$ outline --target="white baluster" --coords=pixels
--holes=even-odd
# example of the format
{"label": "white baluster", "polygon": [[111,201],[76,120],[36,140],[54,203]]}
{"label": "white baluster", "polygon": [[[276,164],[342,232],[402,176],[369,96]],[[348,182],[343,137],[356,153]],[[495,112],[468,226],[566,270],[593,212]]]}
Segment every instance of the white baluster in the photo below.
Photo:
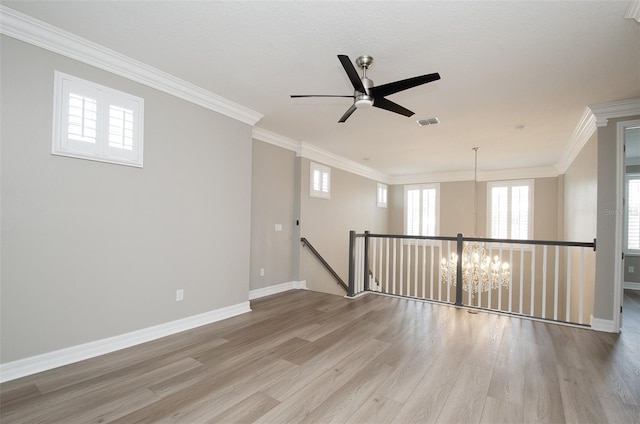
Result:
{"label": "white baluster", "polygon": [[543,281],[542,304],[542,315],[541,313],[542,318],[546,318],[546,303],[547,281],[547,245],[543,245]]}
{"label": "white baluster", "polygon": [[555,246],[555,267],[554,290],[554,320],[558,320],[558,297],[559,275],[559,266],[560,258],[559,253],[560,251],[559,246]]}

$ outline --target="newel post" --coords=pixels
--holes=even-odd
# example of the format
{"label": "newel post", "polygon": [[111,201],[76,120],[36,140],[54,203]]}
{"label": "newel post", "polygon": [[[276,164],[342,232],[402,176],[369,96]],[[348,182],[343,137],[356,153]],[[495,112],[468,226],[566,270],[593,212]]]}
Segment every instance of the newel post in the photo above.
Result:
{"label": "newel post", "polygon": [[356,255],[355,248],[356,232],[352,230],[349,233],[349,269],[348,286],[348,290],[347,297],[354,297],[355,293],[355,269]]}
{"label": "newel post", "polygon": [[459,233],[457,235],[457,245],[456,250],[457,254],[456,273],[456,293],[455,306],[462,306],[463,290],[463,272],[462,267],[463,245],[463,234]]}

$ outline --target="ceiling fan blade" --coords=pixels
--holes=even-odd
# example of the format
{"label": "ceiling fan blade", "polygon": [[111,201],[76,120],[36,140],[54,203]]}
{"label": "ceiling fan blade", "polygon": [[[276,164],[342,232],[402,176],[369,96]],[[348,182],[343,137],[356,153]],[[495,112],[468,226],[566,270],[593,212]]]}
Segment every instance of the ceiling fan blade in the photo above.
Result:
{"label": "ceiling fan blade", "polygon": [[353,98],[356,96],[350,95],[290,95],[291,98],[300,98],[319,97],[338,98]]}
{"label": "ceiling fan blade", "polygon": [[385,98],[381,97],[376,97],[374,100],[373,106],[379,108],[383,109],[403,115],[409,117],[415,114],[411,111]]}
{"label": "ceiling fan blade", "polygon": [[362,93],[367,93],[367,92],[353,64],[347,55],[337,55],[350,80],[355,90],[356,90]]}
{"label": "ceiling fan blade", "polygon": [[437,73],[428,74],[394,82],[375,87],[369,88],[369,93],[375,97],[382,97],[424,84],[435,81],[440,79],[440,75]]}
{"label": "ceiling fan blade", "polygon": [[340,123],[344,123],[349,117],[356,109],[356,107],[354,103],[343,115],[338,122]]}

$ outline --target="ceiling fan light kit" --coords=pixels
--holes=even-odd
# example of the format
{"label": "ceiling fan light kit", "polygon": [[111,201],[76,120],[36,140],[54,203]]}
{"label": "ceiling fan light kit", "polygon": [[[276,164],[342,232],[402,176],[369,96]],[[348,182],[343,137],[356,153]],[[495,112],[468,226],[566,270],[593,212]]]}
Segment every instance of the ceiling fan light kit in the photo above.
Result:
{"label": "ceiling fan light kit", "polygon": [[386,96],[440,79],[440,75],[436,73],[429,74],[397,81],[379,86],[375,86],[372,80],[366,77],[367,69],[373,65],[373,57],[367,55],[359,56],[356,60],[356,65],[362,69],[362,77],[360,77],[356,69],[347,55],[338,55],[338,58],[342,65],[354,88],[354,95],[291,95],[291,98],[312,97],[346,97],[353,98],[354,102],[338,121],[343,124],[356,109],[366,109],[371,107],[375,107],[409,117],[415,113],[385,98]]}
{"label": "ceiling fan light kit", "polygon": [[356,98],[355,103],[356,108],[361,109],[367,109],[372,107],[373,105],[373,100],[370,96],[363,95],[358,97],[360,98]]}

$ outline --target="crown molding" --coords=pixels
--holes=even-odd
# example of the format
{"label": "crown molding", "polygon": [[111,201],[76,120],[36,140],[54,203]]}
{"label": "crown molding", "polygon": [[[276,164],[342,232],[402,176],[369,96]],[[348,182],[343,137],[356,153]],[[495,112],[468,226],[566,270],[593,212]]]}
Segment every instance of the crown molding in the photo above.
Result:
{"label": "crown molding", "polygon": [[[559,174],[555,166],[545,166],[543,167],[534,167],[484,171],[478,171],[477,177],[477,181],[495,181],[520,179],[557,177]],[[460,171],[434,173],[418,174],[403,176],[389,177],[389,184],[395,185],[428,183],[443,182],[474,181],[474,170]]]}
{"label": "crown molding", "polygon": [[333,167],[383,183],[389,184],[389,177],[385,174],[372,168],[360,164],[351,160],[335,154],[311,144],[304,142],[300,142],[297,151],[297,156],[320,162],[326,165]]}
{"label": "crown molding", "polygon": [[0,4],[0,33],[16,39],[118,75],[190,102],[247,124],[253,125],[264,116],[259,113],[174,76],[71,33],[4,6]]}
{"label": "crown molding", "polygon": [[252,137],[257,140],[265,142],[282,148],[293,151],[297,153],[299,146],[299,142],[289,138],[273,132],[264,129],[259,127],[254,126],[252,130]]}
{"label": "crown molding", "polygon": [[640,23],[640,0],[636,0],[630,2],[625,15],[625,18],[634,19],[638,22]]}
{"label": "crown molding", "polygon": [[589,139],[596,132],[596,118],[589,107],[586,107],[577,125],[572,134],[568,145],[564,153],[561,157],[559,162],[554,165],[559,174],[564,174],[573,162]]}
{"label": "crown molding", "polygon": [[637,99],[631,99],[611,102],[600,104],[589,105],[589,108],[595,117],[597,127],[604,127],[608,125],[608,119],[621,118],[632,116],[640,116],[640,99],[636,98]]}
{"label": "crown molding", "polygon": [[556,177],[560,174],[555,166],[543,166],[539,167],[534,167],[511,169],[498,170],[479,172],[478,177],[478,181],[496,181],[518,179],[545,178],[551,178]]}
{"label": "crown molding", "polygon": [[444,182],[467,181],[474,179],[474,170],[468,171],[457,171],[433,173],[414,174],[393,176],[389,178],[389,184],[394,185],[414,184],[435,183]]}
{"label": "crown molding", "polygon": [[297,157],[303,157],[335,168],[371,179],[379,182],[388,183],[388,176],[381,172],[325,150],[309,143],[297,141],[292,139],[259,127],[254,127],[252,131],[252,137],[257,140],[271,144],[288,150],[295,151]]}

